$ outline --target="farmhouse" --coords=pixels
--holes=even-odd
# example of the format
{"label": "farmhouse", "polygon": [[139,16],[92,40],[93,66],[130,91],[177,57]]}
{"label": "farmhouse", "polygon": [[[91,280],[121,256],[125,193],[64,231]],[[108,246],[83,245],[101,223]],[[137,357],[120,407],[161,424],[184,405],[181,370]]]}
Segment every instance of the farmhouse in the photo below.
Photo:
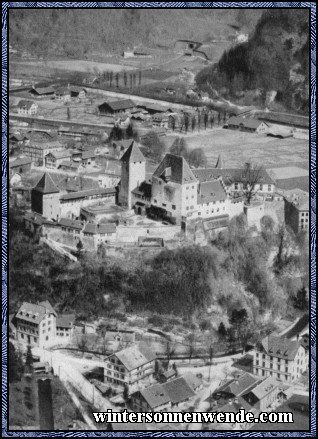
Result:
{"label": "farmhouse", "polygon": [[49,169],[56,169],[60,166],[62,162],[71,157],[71,151],[66,149],[62,149],[62,150],[50,152],[45,156],[45,167]]}
{"label": "farmhouse", "polygon": [[48,345],[54,342],[56,334],[56,319],[57,315],[51,304],[47,301],[36,304],[25,302],[21,305],[16,314],[17,340],[21,343],[27,345],[43,347]]}
{"label": "farmhouse", "polygon": [[246,393],[244,394],[243,398],[252,406],[256,408],[260,411],[265,411],[277,400],[280,389],[279,388],[279,383],[270,376],[269,376],[254,387]]}
{"label": "farmhouse", "polygon": [[308,366],[308,354],[304,346],[297,340],[293,341],[286,338],[269,335],[260,342],[253,356],[253,373],[262,377],[266,377],[270,376],[279,380],[287,382],[292,382],[299,378],[301,374],[307,370]]}
{"label": "farmhouse", "polygon": [[58,100],[65,102],[69,102],[71,99],[71,93],[69,88],[65,87],[60,87],[55,90],[55,99]]}
{"label": "farmhouse", "polygon": [[154,366],[156,355],[147,348],[142,345],[133,345],[111,355],[105,359],[105,366],[104,371],[105,377],[105,381],[113,385],[121,387],[127,386],[130,393],[137,387],[148,382],[153,376],[154,370]]}
{"label": "farmhouse", "polygon": [[269,125],[265,122],[255,119],[240,117],[230,117],[230,118],[227,122],[226,126],[230,129],[238,130],[247,132],[258,133],[256,134],[265,133],[269,129]]}
{"label": "farmhouse", "polygon": [[105,102],[102,104],[98,106],[98,107],[100,114],[118,114],[134,108],[135,106],[134,102],[129,99],[125,99],[125,100],[114,101],[110,102]]}
{"label": "farmhouse", "polygon": [[46,86],[48,87],[34,87],[28,92],[37,98],[52,98],[55,96],[55,92],[53,88],[50,86]]}
{"label": "farmhouse", "polygon": [[71,339],[74,330],[75,316],[74,314],[65,314],[63,315],[58,315],[56,319],[56,336],[61,340],[57,340],[57,341],[62,342],[69,342]]}
{"label": "farmhouse", "polygon": [[70,89],[71,98],[75,98],[82,99],[86,98],[87,94],[87,89],[79,87],[73,86],[71,86]]}
{"label": "farmhouse", "polygon": [[28,157],[20,157],[22,158],[18,158],[11,162],[9,162],[9,167],[10,175],[12,175],[16,173],[23,174],[29,172],[31,168],[31,164],[32,162],[30,158]]}
{"label": "farmhouse", "polygon": [[24,100],[20,100],[17,107],[18,111],[18,114],[27,115],[32,115],[37,113],[38,109],[38,104],[32,101]]}
{"label": "farmhouse", "polygon": [[56,152],[62,150],[63,148],[62,144],[61,143],[57,141],[45,142],[46,143],[33,141],[23,147],[23,151],[25,155],[29,157],[32,161],[33,162],[37,162],[44,163],[45,157],[48,153],[52,152]]}

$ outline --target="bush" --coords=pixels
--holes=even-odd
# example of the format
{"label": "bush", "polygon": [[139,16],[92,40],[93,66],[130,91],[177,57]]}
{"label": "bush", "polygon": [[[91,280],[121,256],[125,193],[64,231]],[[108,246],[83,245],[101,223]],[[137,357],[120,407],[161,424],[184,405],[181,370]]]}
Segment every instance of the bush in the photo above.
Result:
{"label": "bush", "polygon": [[165,323],[164,318],[158,315],[154,315],[148,318],[148,323],[158,327],[162,327],[164,324]]}

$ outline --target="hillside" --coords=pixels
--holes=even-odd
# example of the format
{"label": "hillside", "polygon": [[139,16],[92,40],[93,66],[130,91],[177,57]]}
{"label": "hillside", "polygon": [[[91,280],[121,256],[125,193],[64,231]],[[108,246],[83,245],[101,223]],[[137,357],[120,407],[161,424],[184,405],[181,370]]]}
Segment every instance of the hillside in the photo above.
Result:
{"label": "hillside", "polygon": [[193,39],[200,42],[207,42],[214,40],[226,39],[234,35],[237,30],[241,32],[251,32],[261,14],[261,10],[201,9],[98,9],[11,9],[9,15],[9,37],[11,46],[28,52],[34,55],[47,56],[61,55],[71,57],[89,57],[93,54],[119,53],[123,50],[135,46],[172,48],[177,39]]}
{"label": "hillside", "polygon": [[292,110],[304,113],[308,113],[309,85],[308,70],[309,48],[309,21],[308,11],[301,10],[277,9],[265,11],[257,24],[253,35],[248,42],[238,45],[224,53],[217,65],[206,68],[198,74],[196,80],[199,87],[212,93],[217,93],[225,97],[247,105],[256,104],[262,104],[270,108],[279,110],[284,109]]}

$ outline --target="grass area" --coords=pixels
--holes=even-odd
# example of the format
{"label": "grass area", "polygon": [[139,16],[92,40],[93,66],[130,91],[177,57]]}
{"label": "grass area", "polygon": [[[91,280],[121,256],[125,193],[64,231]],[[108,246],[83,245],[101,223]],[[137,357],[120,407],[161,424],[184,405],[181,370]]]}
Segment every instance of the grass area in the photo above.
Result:
{"label": "grass area", "polygon": [[[232,130],[228,130],[221,128],[217,128],[191,132],[187,135],[182,135],[185,139],[189,149],[202,148],[207,156],[209,166],[215,166],[219,154],[222,154],[224,167],[231,167],[242,166],[245,162],[250,161],[261,164],[266,167],[279,166],[291,166],[296,163],[309,161],[309,144],[307,140],[293,139],[295,138],[278,139],[252,133],[240,132]],[[165,137],[165,142],[174,137],[181,134],[177,133],[174,135],[171,134]]]}

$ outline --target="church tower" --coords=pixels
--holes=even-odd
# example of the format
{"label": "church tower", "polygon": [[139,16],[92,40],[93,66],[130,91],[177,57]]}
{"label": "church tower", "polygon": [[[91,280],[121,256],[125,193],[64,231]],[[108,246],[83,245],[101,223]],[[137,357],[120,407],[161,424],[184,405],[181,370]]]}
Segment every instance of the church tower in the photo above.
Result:
{"label": "church tower", "polygon": [[118,204],[126,207],[131,210],[132,206],[132,196],[131,192],[137,187],[145,180],[146,176],[146,162],[145,158],[134,140],[132,143],[123,155],[121,159],[121,177],[119,193],[118,198]]}
{"label": "church tower", "polygon": [[35,187],[31,190],[31,207],[32,211],[36,212],[49,219],[59,220],[60,211],[60,192],[58,188],[54,182],[52,178],[49,173],[44,173],[43,175]]}

